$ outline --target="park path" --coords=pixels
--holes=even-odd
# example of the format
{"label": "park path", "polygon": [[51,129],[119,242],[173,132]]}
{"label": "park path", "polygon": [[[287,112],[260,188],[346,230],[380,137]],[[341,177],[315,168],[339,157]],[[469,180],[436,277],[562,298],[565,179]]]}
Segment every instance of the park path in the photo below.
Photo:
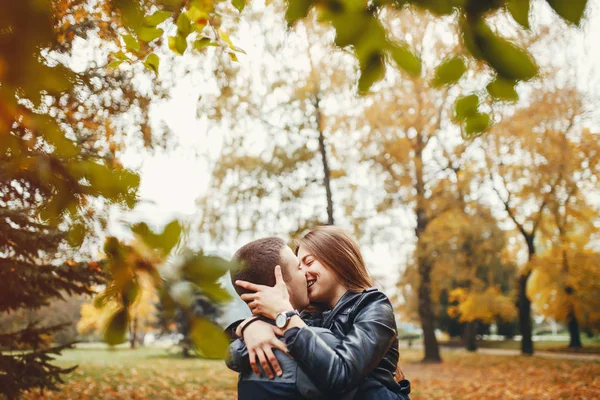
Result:
{"label": "park path", "polygon": [[[582,354],[561,352],[539,351],[535,351],[534,356],[554,359],[565,360],[588,361],[600,362],[600,354]],[[477,349],[477,354],[505,356],[518,356],[522,354],[519,349],[504,349],[482,348]],[[441,346],[442,351],[455,352],[462,352],[467,353],[466,349],[458,347],[447,347]],[[424,347],[422,344],[415,344],[410,348],[420,350]],[[403,348],[408,348],[407,346],[403,346]]]}

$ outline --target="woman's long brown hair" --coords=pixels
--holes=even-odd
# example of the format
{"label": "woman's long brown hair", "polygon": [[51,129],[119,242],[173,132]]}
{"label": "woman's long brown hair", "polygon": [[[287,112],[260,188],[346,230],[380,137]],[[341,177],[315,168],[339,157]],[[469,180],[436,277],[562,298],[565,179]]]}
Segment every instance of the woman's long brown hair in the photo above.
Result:
{"label": "woman's long brown hair", "polygon": [[367,270],[358,244],[344,229],[334,226],[318,226],[296,241],[297,249],[302,246],[326,268],[332,271],[339,283],[351,291],[356,292],[360,292],[373,286],[373,280]]}
{"label": "woman's long brown hair", "polygon": [[[299,247],[302,246],[316,259],[326,268],[332,271],[341,285],[354,292],[360,292],[373,286],[373,280],[367,269],[358,244],[344,229],[334,226],[318,226],[296,241],[296,254],[298,254]],[[398,364],[394,375],[398,381],[404,379],[404,375]]]}

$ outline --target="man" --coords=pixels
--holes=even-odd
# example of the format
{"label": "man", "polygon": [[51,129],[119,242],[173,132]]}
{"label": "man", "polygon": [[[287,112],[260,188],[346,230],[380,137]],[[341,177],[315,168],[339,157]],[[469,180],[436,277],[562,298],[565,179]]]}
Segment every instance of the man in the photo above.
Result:
{"label": "man", "polygon": [[[227,359],[227,366],[240,373],[238,384],[238,399],[282,399],[319,398],[323,396],[293,359],[286,353],[287,349],[282,341],[265,343],[257,354],[248,354],[243,342],[237,341],[232,345],[231,354],[235,357]],[[309,303],[306,278],[295,255],[282,239],[271,237],[253,241],[240,248],[234,256],[234,260],[241,267],[231,275],[232,281],[243,280],[262,285],[275,286],[274,268],[277,264],[281,266],[282,274],[288,290],[292,306],[297,310],[303,310]],[[328,329],[312,328],[333,348],[341,342]],[[253,371],[247,360],[258,356],[260,367]],[[244,289],[234,284],[235,289],[239,295],[246,293]],[[233,324],[227,329],[232,336],[238,324]],[[273,326],[276,333],[281,337],[283,333]],[[246,327],[252,322],[246,322]],[[240,354],[239,349],[244,349]]]}

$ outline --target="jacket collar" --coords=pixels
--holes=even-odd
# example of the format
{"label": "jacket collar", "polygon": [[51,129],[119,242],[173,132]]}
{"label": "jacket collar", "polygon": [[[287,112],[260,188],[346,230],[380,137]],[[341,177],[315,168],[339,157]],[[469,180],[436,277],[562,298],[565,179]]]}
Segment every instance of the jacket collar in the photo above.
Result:
{"label": "jacket collar", "polygon": [[361,296],[363,292],[357,292],[347,291],[337,302],[333,309],[323,312],[323,327],[329,327],[334,319],[340,312],[346,308],[348,304],[352,303],[356,299]]}

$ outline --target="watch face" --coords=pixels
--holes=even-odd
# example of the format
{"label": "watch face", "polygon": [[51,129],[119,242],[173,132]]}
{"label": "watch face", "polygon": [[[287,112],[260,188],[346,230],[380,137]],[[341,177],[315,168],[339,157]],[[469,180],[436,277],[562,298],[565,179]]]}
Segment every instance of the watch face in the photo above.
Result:
{"label": "watch face", "polygon": [[277,327],[281,328],[285,327],[287,320],[287,316],[283,313],[277,314],[275,322]]}

